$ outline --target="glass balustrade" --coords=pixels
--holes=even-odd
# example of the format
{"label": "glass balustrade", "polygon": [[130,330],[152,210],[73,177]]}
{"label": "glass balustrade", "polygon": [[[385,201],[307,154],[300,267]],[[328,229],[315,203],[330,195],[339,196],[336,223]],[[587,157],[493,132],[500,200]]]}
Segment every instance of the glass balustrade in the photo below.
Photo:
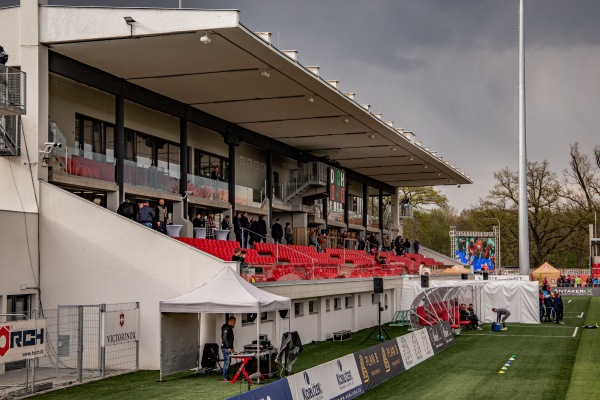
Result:
{"label": "glass balustrade", "polygon": [[179,193],[179,180],[180,174],[179,170],[176,171],[154,166],[141,164],[128,160],[124,160],[124,183],[136,186],[154,189],[172,193]]}
{"label": "glass balustrade", "polygon": [[191,195],[207,199],[216,200],[224,202],[229,202],[229,185],[227,182],[219,181],[203,177],[192,175],[187,175],[187,190],[193,193]]}

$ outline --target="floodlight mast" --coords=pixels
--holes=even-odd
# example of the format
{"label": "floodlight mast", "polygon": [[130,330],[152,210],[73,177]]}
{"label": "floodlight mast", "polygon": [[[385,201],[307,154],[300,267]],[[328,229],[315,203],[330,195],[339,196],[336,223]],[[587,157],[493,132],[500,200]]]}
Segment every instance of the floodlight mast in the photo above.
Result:
{"label": "floodlight mast", "polygon": [[527,164],[526,141],[525,104],[525,62],[524,39],[524,23],[523,4],[524,0],[520,0],[519,3],[519,269],[521,275],[530,275],[528,215],[527,180]]}

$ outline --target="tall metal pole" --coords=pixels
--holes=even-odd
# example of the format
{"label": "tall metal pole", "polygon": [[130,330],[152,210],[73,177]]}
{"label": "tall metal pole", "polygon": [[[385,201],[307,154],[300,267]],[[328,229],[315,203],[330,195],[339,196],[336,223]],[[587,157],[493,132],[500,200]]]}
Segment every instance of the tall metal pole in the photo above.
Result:
{"label": "tall metal pole", "polygon": [[525,70],[524,15],[524,8],[523,4],[524,0],[520,0],[519,3],[519,267],[521,275],[530,275],[529,254],[528,212],[527,185],[527,164],[526,141],[525,99]]}

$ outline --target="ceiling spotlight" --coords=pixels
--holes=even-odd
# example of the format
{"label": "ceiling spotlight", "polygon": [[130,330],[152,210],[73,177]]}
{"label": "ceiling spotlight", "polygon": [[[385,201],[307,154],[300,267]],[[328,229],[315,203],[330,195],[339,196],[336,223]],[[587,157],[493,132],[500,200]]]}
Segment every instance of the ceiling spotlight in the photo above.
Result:
{"label": "ceiling spotlight", "polygon": [[315,101],[315,97],[314,99],[313,95],[310,95],[306,97],[306,101],[310,103],[314,103]]}
{"label": "ceiling spotlight", "polygon": [[343,118],[342,121],[343,123],[347,123],[349,122],[349,118],[347,116]]}
{"label": "ceiling spotlight", "polygon": [[413,155],[410,155],[409,157],[409,161],[413,161],[414,159]]}
{"label": "ceiling spotlight", "polygon": [[375,138],[375,134],[371,132],[371,133],[368,134],[368,136],[370,139],[374,139]]}
{"label": "ceiling spotlight", "polygon": [[460,189],[461,188],[461,184],[458,184],[457,187],[458,188]]}
{"label": "ceiling spotlight", "polygon": [[200,37],[200,42],[202,42],[204,44],[210,44],[211,42],[210,33],[208,30],[204,35]]}
{"label": "ceiling spotlight", "polygon": [[125,17],[124,18],[124,19],[127,24],[131,24],[135,22],[136,22],[132,17],[128,16],[127,16]]}
{"label": "ceiling spotlight", "polygon": [[265,78],[269,78],[270,76],[270,71],[269,73],[270,67],[265,67],[260,73],[261,76]]}
{"label": "ceiling spotlight", "polygon": [[428,167],[428,166],[426,163],[424,166],[424,169],[427,169]]}
{"label": "ceiling spotlight", "polygon": [[440,172],[438,172],[438,176],[440,176],[441,178],[442,174],[441,172]]}
{"label": "ceiling spotlight", "polygon": [[397,150],[396,146],[392,146],[391,149],[392,151],[396,151]]}

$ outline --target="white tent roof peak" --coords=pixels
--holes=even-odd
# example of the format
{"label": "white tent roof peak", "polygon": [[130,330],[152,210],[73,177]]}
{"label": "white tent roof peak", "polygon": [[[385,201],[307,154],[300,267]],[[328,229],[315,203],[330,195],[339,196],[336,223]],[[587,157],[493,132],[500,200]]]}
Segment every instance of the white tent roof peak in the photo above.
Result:
{"label": "white tent roof peak", "polygon": [[160,311],[172,313],[248,313],[265,312],[291,308],[291,299],[275,295],[260,289],[246,281],[233,271],[230,267],[226,266],[209,281],[201,286],[185,294],[160,302]]}

